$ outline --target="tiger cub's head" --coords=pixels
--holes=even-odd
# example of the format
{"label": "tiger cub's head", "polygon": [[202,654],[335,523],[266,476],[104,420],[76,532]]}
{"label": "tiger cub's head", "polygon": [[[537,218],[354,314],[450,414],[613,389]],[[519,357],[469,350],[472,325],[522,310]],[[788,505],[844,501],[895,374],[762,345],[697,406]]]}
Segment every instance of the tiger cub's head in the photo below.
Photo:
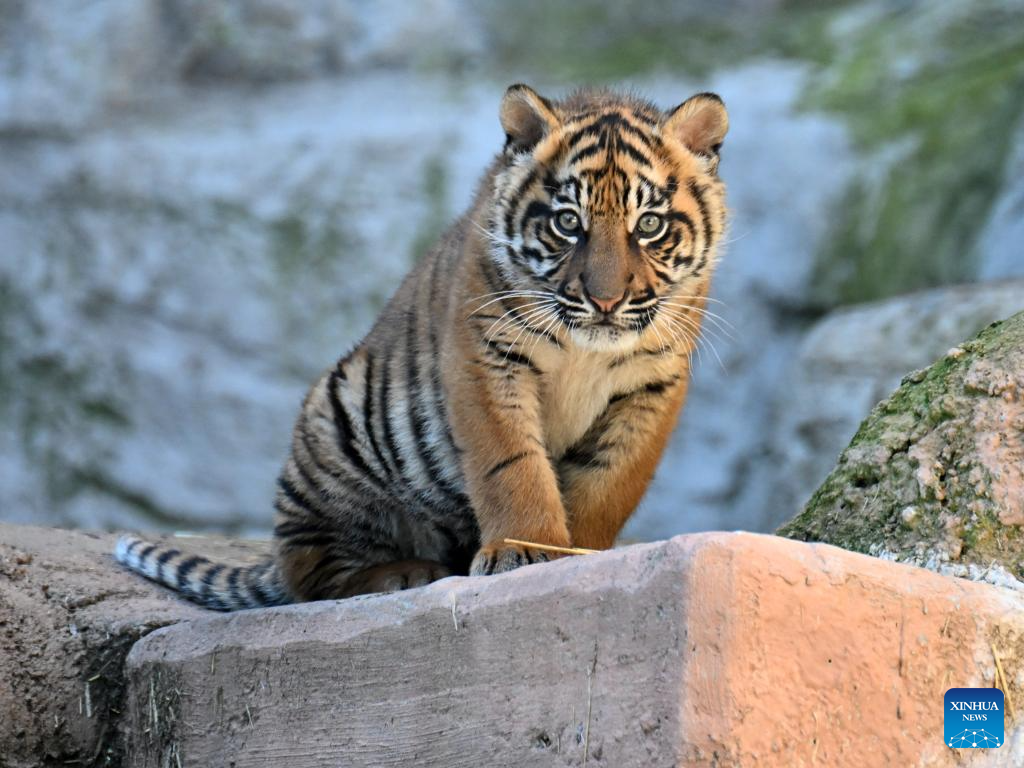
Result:
{"label": "tiger cub's head", "polygon": [[577,346],[599,350],[628,350],[667,308],[704,294],[715,259],[715,247],[725,228],[724,186],[717,176],[720,148],[728,128],[727,112],[718,96],[703,92],[666,113],[636,97],[605,91],[581,91],[562,101],[547,100],[525,85],[514,85],[505,93],[499,114],[507,139],[496,173],[487,225],[492,255],[506,280],[525,295],[547,302],[548,315],[559,318]]}

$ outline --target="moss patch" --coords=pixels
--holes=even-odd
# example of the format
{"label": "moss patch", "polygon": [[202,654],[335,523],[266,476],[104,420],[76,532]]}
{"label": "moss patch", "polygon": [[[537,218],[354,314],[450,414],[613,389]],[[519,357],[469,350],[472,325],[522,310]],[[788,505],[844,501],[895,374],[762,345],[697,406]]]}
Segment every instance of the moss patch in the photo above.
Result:
{"label": "moss patch", "polygon": [[768,56],[824,61],[831,55],[833,43],[823,30],[844,2],[823,7],[818,3],[790,0],[771,12],[753,10],[722,12],[660,0],[639,4],[610,4],[596,0],[541,2],[531,0],[513,5],[495,5],[487,18],[487,35],[493,45],[494,67],[503,72],[513,71],[543,79],[581,83],[619,80],[652,72],[674,72],[698,77],[753,57]]}
{"label": "moss patch", "polygon": [[798,516],[778,530],[780,535],[807,541],[821,541],[870,555],[884,551],[905,560],[922,562],[932,556],[986,566],[997,562],[1019,578],[1024,575],[1024,528],[1000,522],[1000,509],[991,492],[992,477],[978,455],[973,430],[979,402],[1004,395],[995,389],[976,391],[970,372],[976,380],[979,363],[1014,370],[1024,364],[1024,312],[1002,322],[993,324],[972,341],[962,344],[958,353],[943,358],[927,370],[907,376],[897,392],[874,408],[842,455],[837,466]]}
{"label": "moss patch", "polygon": [[834,38],[842,41],[835,63],[820,72],[804,101],[806,108],[821,109],[843,117],[857,146],[869,160],[868,171],[858,177],[834,210],[832,230],[820,252],[813,282],[816,302],[827,306],[875,299],[928,287],[972,280],[977,273],[977,240],[1003,184],[1006,162],[1024,111],[1024,9],[1008,9],[984,2],[968,4],[911,4],[870,14],[862,8],[831,31]]}
{"label": "moss patch", "polygon": [[291,213],[273,220],[270,225],[270,243],[269,254],[276,269],[282,277],[286,279],[305,273],[311,273],[321,276],[329,275],[333,266],[342,258],[352,239],[342,226],[340,213],[333,216],[321,226],[317,226],[299,214]]}

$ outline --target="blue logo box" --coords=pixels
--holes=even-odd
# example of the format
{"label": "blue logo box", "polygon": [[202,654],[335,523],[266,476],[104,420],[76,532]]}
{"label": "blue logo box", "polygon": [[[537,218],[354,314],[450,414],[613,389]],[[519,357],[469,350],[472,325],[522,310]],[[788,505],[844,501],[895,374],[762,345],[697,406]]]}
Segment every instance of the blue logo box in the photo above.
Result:
{"label": "blue logo box", "polygon": [[954,748],[998,748],[1004,743],[1004,695],[1001,690],[994,688],[952,688],[946,691],[944,698],[944,739],[946,746]]}

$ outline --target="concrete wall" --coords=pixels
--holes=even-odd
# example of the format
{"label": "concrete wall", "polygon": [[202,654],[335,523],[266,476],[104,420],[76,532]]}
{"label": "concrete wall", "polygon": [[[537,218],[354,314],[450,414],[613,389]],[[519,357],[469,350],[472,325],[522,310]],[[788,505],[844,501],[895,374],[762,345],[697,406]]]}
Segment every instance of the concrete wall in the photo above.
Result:
{"label": "concrete wall", "polygon": [[[118,570],[105,553],[110,538],[3,525],[0,541],[0,764],[16,768],[80,763],[133,766],[445,766],[766,766],[1010,766],[1024,760],[1024,732],[1008,719],[1006,745],[997,750],[949,750],[942,742],[942,693],[951,686],[992,686],[998,653],[1008,699],[1024,703],[1024,596],[1010,590],[956,579],[827,547],[749,534],[701,534],[530,567],[500,577],[454,578],[406,593],[216,615],[182,604],[163,590]],[[215,556],[254,557],[252,548],[194,539],[175,542]]]}

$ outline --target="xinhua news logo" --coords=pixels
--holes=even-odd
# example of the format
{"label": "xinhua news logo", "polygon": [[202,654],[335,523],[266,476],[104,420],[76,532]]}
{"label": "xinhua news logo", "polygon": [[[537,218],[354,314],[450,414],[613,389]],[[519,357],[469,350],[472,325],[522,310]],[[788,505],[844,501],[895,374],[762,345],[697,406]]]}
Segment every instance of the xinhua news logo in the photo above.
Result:
{"label": "xinhua news logo", "polygon": [[944,699],[944,740],[947,746],[954,748],[996,748],[1002,746],[1004,739],[1004,695],[1001,690],[994,688],[952,688],[946,691]]}

